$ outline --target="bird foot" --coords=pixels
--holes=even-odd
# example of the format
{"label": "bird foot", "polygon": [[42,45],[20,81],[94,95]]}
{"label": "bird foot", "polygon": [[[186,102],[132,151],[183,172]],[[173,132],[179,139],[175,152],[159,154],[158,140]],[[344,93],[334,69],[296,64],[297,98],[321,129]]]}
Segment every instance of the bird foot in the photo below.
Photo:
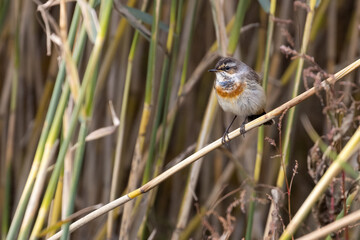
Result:
{"label": "bird foot", "polygon": [[240,133],[244,138],[245,136],[245,132],[246,134],[245,128],[245,124],[242,124],[240,127]]}
{"label": "bird foot", "polygon": [[229,144],[227,143],[231,140],[230,139],[228,135],[228,131],[225,131],[222,137],[222,141],[221,141],[223,145],[224,145],[228,148],[229,148]]}

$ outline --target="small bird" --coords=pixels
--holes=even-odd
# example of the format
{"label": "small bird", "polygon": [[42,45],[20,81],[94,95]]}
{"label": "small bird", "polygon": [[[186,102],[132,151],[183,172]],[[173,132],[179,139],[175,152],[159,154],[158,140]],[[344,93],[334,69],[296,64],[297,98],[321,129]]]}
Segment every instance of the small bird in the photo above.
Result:
{"label": "small bird", "polygon": [[[251,121],[265,114],[266,113],[264,109],[266,104],[266,98],[264,90],[261,85],[261,81],[257,73],[251,68],[244,63],[236,59],[228,57],[224,57],[219,60],[213,69],[207,71],[216,73],[216,79],[214,85],[215,90],[219,104],[225,112],[230,112],[236,115],[235,116],[230,124],[226,129],[222,139],[222,144],[226,143],[226,136],[229,140],[228,136],[229,130],[237,116],[238,116],[244,120],[240,128],[240,132],[243,136],[245,132],[245,125],[246,121]],[[270,125],[274,123],[272,119],[264,123],[266,125]]]}

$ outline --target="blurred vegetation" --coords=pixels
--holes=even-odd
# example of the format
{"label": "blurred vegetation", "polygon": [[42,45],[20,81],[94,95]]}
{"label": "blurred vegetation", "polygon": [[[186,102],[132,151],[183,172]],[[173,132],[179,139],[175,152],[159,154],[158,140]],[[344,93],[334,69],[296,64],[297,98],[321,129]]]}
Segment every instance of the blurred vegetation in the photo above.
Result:
{"label": "blurred vegetation", "polygon": [[[221,137],[232,116],[218,108],[213,89],[214,75],[207,72],[222,55],[235,56],[260,73],[268,96],[266,110],[270,111],[313,86],[318,89],[321,82],[358,59],[360,52],[360,1],[352,0],[293,1],[283,0],[225,0],[178,0],[64,1],[39,1],[1,0],[0,5],[0,189],[1,239],[32,239],[51,236],[61,228],[65,240],[69,235],[69,224],[104,204],[136,189],[194,152]],[[359,209],[358,185],[356,178],[360,165],[359,143],[360,78],[359,71],[353,71],[342,79],[284,113],[276,119],[276,125],[256,129],[205,156],[191,166],[173,175],[154,189],[88,223],[71,234],[72,239],[148,239],[204,239],[208,238],[237,239],[278,239],[297,211],[334,160],[341,159],[345,171],[335,172],[323,191],[316,194],[316,202],[307,218],[304,214],[295,236],[301,236]],[[360,233],[354,222],[331,236],[340,239],[359,239]],[[240,119],[231,130],[240,126]]]}

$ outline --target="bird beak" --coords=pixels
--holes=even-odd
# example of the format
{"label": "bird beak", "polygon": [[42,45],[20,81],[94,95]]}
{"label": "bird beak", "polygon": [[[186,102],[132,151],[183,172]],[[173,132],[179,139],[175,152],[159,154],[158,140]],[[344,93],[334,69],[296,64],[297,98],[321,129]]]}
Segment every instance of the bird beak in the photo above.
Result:
{"label": "bird beak", "polygon": [[209,69],[208,72],[218,72],[220,70],[216,69]]}

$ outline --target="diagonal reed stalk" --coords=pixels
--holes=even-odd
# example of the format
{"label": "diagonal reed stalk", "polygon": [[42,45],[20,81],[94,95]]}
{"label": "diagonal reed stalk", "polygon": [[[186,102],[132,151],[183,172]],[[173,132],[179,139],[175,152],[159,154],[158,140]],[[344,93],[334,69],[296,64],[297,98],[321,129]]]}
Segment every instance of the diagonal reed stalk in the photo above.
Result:
{"label": "diagonal reed stalk", "polygon": [[[70,232],[74,231],[90,221],[127,202],[149,191],[157,186],[168,178],[191,164],[222,145],[222,139],[220,138],[191,155],[173,167],[167,170],[141,187],[113,201],[94,211],[70,225]],[[313,87],[264,115],[250,122],[245,125],[245,131],[247,132],[261,125],[269,120],[281,115],[285,111],[297,105],[312,96],[318,91],[322,89],[328,89],[328,85],[332,85],[360,66],[360,59],[357,60],[335,74],[331,77],[321,82],[319,88]],[[228,134],[230,140],[231,140],[241,135],[239,128]],[[52,240],[58,239],[62,235],[61,231],[48,239]],[[335,164],[339,167],[338,171],[341,171],[341,165]]]}
{"label": "diagonal reed stalk", "polygon": [[[60,66],[53,92],[50,102],[48,111],[46,115],[45,121],[33,162],[30,172],[23,191],[12,221],[10,227],[7,237],[7,240],[14,239],[20,226],[22,219],[34,185],[35,179],[39,170],[44,153],[50,153],[56,137],[57,133],[50,134],[50,130],[55,114],[58,102],[60,97],[62,84],[65,77],[65,64],[63,61]],[[69,45],[72,46],[75,36],[78,21],[80,14],[80,9],[77,7],[75,11],[69,34]],[[47,140],[49,135],[53,137],[53,141]],[[66,86],[63,92],[64,98],[66,91]],[[45,160],[49,157],[45,154]]]}
{"label": "diagonal reed stalk", "polygon": [[[263,80],[262,85],[264,89],[265,93],[267,93],[267,85],[269,76],[270,58],[270,51],[272,44],[273,35],[274,27],[274,22],[276,6],[276,0],[271,0],[270,10],[268,20],[268,25],[266,45],[265,53],[264,66]],[[262,163],[263,154],[264,148],[264,126],[260,126],[258,130],[257,148],[253,179],[254,177],[254,184],[258,183],[260,179],[260,174]],[[246,231],[245,239],[250,240],[251,238],[252,229],[254,212],[255,212],[255,196],[256,198],[255,192],[252,192],[252,198],[250,199]]]}
{"label": "diagonal reed stalk", "polygon": [[[74,166],[73,173],[70,184],[69,194],[68,198],[63,199],[68,201],[64,204],[63,203],[65,214],[63,214],[63,218],[67,218],[74,212],[75,200],[77,190],[81,172],[84,154],[85,146],[85,139],[88,132],[89,126],[89,121],[86,119],[91,119],[93,111],[94,105],[94,98],[96,82],[97,78],[97,74],[93,74],[89,87],[86,90],[85,103],[82,111],[84,115],[81,119],[80,129],[78,137],[78,143],[75,155],[74,162]],[[70,222],[66,222],[62,227],[63,233],[62,240],[65,240],[69,238],[69,228]]]}
{"label": "diagonal reed stalk", "polygon": [[[311,192],[293,218],[290,222],[281,236],[280,240],[290,239],[310,211],[312,207],[318,200],[328,187],[334,178],[340,173],[342,169],[342,165],[347,162],[352,155],[359,149],[360,145],[360,126],[356,131],[339,154],[337,158],[330,166]],[[345,223],[349,224],[348,220],[350,215],[347,217],[345,217],[341,220],[334,222],[333,225],[346,226],[340,224],[345,222]],[[360,218],[358,217],[358,212],[352,213],[352,217],[356,216],[356,218],[350,220],[355,221]],[[302,239],[311,239],[306,237]],[[326,232],[325,235],[326,235],[330,232]],[[316,238],[310,238],[313,239],[318,239]]]}
{"label": "diagonal reed stalk", "polygon": [[[303,236],[299,238],[296,239],[300,240],[314,240],[321,239],[327,235],[332,234],[337,231],[354,223],[359,221],[360,219],[360,210],[358,210],[348,215],[340,220],[333,222],[323,227]],[[329,235],[326,239],[332,239]]]}
{"label": "diagonal reed stalk", "polygon": [[[148,72],[150,78],[155,79],[155,66],[156,68],[155,62],[157,59],[156,52],[156,48],[158,40],[158,34],[160,14],[160,7],[163,0],[156,1],[154,6],[155,8],[153,21],[152,26],[152,40],[150,43],[149,58],[150,72]],[[154,165],[154,155],[156,139],[156,131],[159,125],[160,119],[160,115],[155,114],[156,116],[154,124],[154,128],[152,130],[151,137],[150,141],[151,141],[149,149],[148,158],[147,158],[144,172],[142,182],[147,182],[150,177],[152,169]],[[158,105],[157,103],[158,108],[156,112],[162,111],[163,96],[164,92],[165,82],[165,78],[162,78],[160,82],[159,98]]]}
{"label": "diagonal reed stalk", "polygon": [[[100,22],[100,26],[99,31],[96,37],[94,47],[88,63],[78,97],[78,101],[75,106],[74,110],[71,116],[70,125],[66,137],[60,147],[60,151],[48,186],[43,199],[35,224],[32,230],[30,238],[35,239],[41,230],[53,196],[55,189],[62,167],[65,155],[69,146],[75,127],[76,127],[79,114],[88,86],[92,78],[94,71],[98,62],[107,30],[111,11],[112,7],[112,0],[104,1],[101,5]],[[24,226],[23,230],[20,234],[20,238],[23,239],[27,238],[31,226],[32,220],[29,220],[27,224]]]}
{"label": "diagonal reed stalk", "polygon": [[[281,162],[276,184],[277,187],[282,188],[285,181],[288,192],[289,190],[289,186],[286,177],[286,169],[289,160],[291,134],[293,131],[293,127],[295,119],[295,114],[296,108],[289,109],[286,125],[285,133],[283,137],[283,142],[281,151]],[[301,48],[300,55],[305,55],[306,53],[310,38],[311,30],[315,12],[315,8],[316,0],[312,0],[308,3],[311,5],[307,14],[303,36]],[[297,95],[299,91],[302,72],[304,64],[304,58],[300,58],[297,62],[297,66],[292,95],[292,99]],[[268,213],[267,222],[265,229],[265,235],[270,228],[271,218],[271,214],[274,210],[274,206],[275,205],[271,204],[270,209]],[[291,218],[290,193],[288,193],[288,204],[289,218]]]}
{"label": "diagonal reed stalk", "polygon": [[[292,108],[294,109],[289,110],[286,124],[286,128],[283,143],[283,151],[282,160],[285,164],[284,167],[286,167],[288,163],[289,159],[290,145],[290,136],[293,128],[295,113],[296,108]],[[315,8],[316,0],[310,0],[310,9],[307,15],[301,49],[300,54],[305,55],[306,53],[310,35],[311,31],[311,28],[315,12]],[[300,85],[301,77],[302,72],[304,64],[304,58],[300,58],[298,64],[296,72],[295,81],[293,90],[292,97],[294,97],[298,94]],[[282,186],[284,182],[285,173],[286,169],[282,169],[279,173],[277,181],[277,186]]]}
{"label": "diagonal reed stalk", "polygon": [[[173,232],[172,236],[172,240],[179,239],[180,235],[179,229],[183,229],[185,226],[188,220],[192,202],[193,200],[193,193],[199,177],[200,171],[202,164],[202,159],[195,163],[191,168],[190,174],[188,177],[179,213],[175,231]],[[204,117],[202,123],[199,135],[197,142],[196,151],[204,146],[208,140],[210,134],[217,110],[217,103],[216,98],[214,93],[212,92],[210,96]],[[217,39],[218,46],[222,55],[225,55],[227,40],[225,25],[220,2],[211,1],[212,11],[215,28]],[[187,71],[182,71],[184,77]],[[190,45],[187,54],[187,58],[190,49]],[[195,15],[195,6],[193,12]]]}
{"label": "diagonal reed stalk", "polygon": [[[100,68],[95,93],[95,98],[97,102],[101,99],[99,95],[100,95],[101,90],[103,89],[112,64],[116,55],[119,44],[124,34],[127,24],[126,18],[122,18],[119,23],[117,27],[116,32],[107,50],[106,51],[105,55]],[[129,0],[127,4],[128,7],[134,7],[136,3],[136,0]]]}
{"label": "diagonal reed stalk", "polygon": [[[52,226],[58,222],[61,217],[61,212],[62,200],[64,183],[63,178],[64,180],[64,172],[62,172],[59,179],[54,198],[51,208],[49,212],[48,226]],[[55,234],[56,233],[55,228],[53,231],[49,231],[47,234],[47,238]]]}
{"label": "diagonal reed stalk", "polygon": [[[130,50],[128,57],[126,73],[125,82],[123,93],[123,97],[120,116],[120,125],[118,131],[117,141],[116,146],[114,160],[114,166],[112,174],[111,188],[110,193],[110,201],[112,201],[116,198],[118,186],[120,177],[121,155],[123,151],[124,146],[124,138],[126,123],[125,121],[127,112],[131,80],[133,68],[133,63],[135,55],[136,50],[138,45],[140,35],[139,31],[135,31]],[[108,215],[107,222],[107,238],[110,239],[113,232],[113,228],[114,212],[110,211]],[[148,1],[144,1],[141,8],[141,11],[145,11]],[[113,47],[109,47],[109,54],[114,55]],[[99,82],[101,81],[102,71],[100,71]],[[129,0],[129,7],[134,1],[131,2],[131,4]],[[104,58],[107,59],[107,57]],[[99,89],[99,87],[96,88]]]}
{"label": "diagonal reed stalk", "polygon": [[[143,176],[142,183],[146,183],[150,179],[151,170],[154,169],[151,176],[158,175],[160,170],[163,165],[163,158],[157,158],[157,140],[158,130],[161,123],[162,117],[166,111],[164,110],[165,102],[166,98],[167,82],[169,75],[170,61],[170,57],[172,53],[173,42],[176,24],[177,4],[176,0],[171,0],[170,16],[169,31],[166,44],[166,53],[164,57],[164,61],[162,67],[162,71],[157,102],[157,108],[155,112],[155,117],[151,133],[150,144],[149,148],[146,162],[145,173]],[[143,213],[140,213],[138,206],[134,209],[133,215],[137,215],[138,218],[142,219],[137,235],[141,239],[145,232],[145,228],[148,217],[149,210],[153,206],[157,191],[153,191],[147,198],[145,198],[142,204],[145,205],[146,211],[140,211]],[[136,203],[140,203],[140,197]]]}
{"label": "diagonal reed stalk", "polygon": [[[324,155],[334,161],[338,158],[338,154],[331,149],[331,146],[329,146],[323,142],[323,141],[312,126],[308,117],[302,116],[302,118],[301,119],[305,129],[310,137],[315,144],[316,142]],[[355,171],[351,165],[346,162],[342,163],[342,167],[347,174],[348,174],[353,178],[358,180],[359,174]],[[353,202],[354,198],[356,197],[358,193],[358,189],[356,189],[348,195],[346,200],[345,203],[347,207],[345,208],[349,208]],[[345,214],[344,207],[341,212],[337,215],[336,220],[338,220],[344,217]],[[326,240],[330,240],[332,239],[331,235],[326,236]]]}
{"label": "diagonal reed stalk", "polygon": [[[240,35],[240,31],[245,14],[249,1],[243,0],[244,1],[239,1],[236,13],[234,25],[230,34],[229,44],[227,41],[226,30],[225,26],[222,5],[217,1],[211,1],[212,10],[214,23],[219,51],[222,56],[226,56],[227,52],[231,55],[235,52],[238,40]],[[179,239],[180,235],[179,229],[183,229],[187,223],[193,199],[193,192],[196,186],[202,164],[202,159],[191,167],[191,171],[187,181],[187,183],[177,222],[175,231],[173,232],[172,239]],[[212,90],[203,120],[197,143],[196,151],[202,148],[207,143],[208,139],[218,107],[215,93]]]}
{"label": "diagonal reed stalk", "polygon": [[[196,17],[196,13],[198,5],[199,4],[197,0],[189,4],[188,8],[191,15],[190,16],[189,23],[190,21],[191,26],[189,34],[189,39],[184,42],[189,44],[186,47],[186,51],[185,56],[184,63],[181,74],[181,81],[180,86],[178,92],[178,96],[180,96],[183,92],[183,86],[184,86],[187,74],[189,61],[189,57],[191,49],[191,44],[194,30],[194,26]],[[181,215],[183,212],[183,207],[180,208],[180,213],[176,227],[177,228],[181,225],[183,224],[181,220],[182,219]],[[178,232],[174,230],[172,237],[172,239],[177,239],[178,237]],[[184,198],[184,200],[187,193],[185,191]],[[170,127],[172,128],[172,123],[174,122],[170,123]],[[175,120],[174,118],[171,120]]]}
{"label": "diagonal reed stalk", "polygon": [[[64,210],[66,211],[65,216],[66,217],[70,216],[73,212],[74,209],[76,192],[80,176],[83,159],[83,157],[85,146],[85,139],[87,132],[88,128],[87,130],[86,121],[82,120],[79,133],[78,139],[78,143],[75,155],[74,162],[74,167],[70,185],[70,195],[68,199],[68,204],[66,209]],[[62,226],[62,230],[64,233],[61,238],[65,240],[69,238],[69,228],[70,222],[67,222]]]}
{"label": "diagonal reed stalk", "polygon": [[[143,154],[145,142],[145,138],[152,111],[153,94],[154,90],[153,84],[155,76],[156,58],[156,54],[158,38],[158,30],[160,15],[160,10],[161,0],[156,0],[153,7],[154,9],[154,15],[152,24],[152,28],[149,52],[148,59],[148,65],[146,77],[145,96],[143,110],[137,140],[135,146],[135,153],[133,157],[132,164],[132,168],[130,173],[128,185],[128,189],[134,189],[136,186],[141,171],[140,170],[139,163],[144,160]],[[125,206],[122,218],[119,237],[121,239],[129,239],[129,227],[131,222],[131,218],[133,203],[132,203]],[[145,170],[144,175],[149,175],[150,167],[148,164]]]}
{"label": "diagonal reed stalk", "polygon": [[[14,153],[15,149],[14,145],[15,141],[16,112],[18,105],[17,97],[19,89],[20,55],[19,30],[20,19],[19,15],[20,11],[20,2],[21,1],[17,0],[13,2],[14,6],[13,10],[14,12],[12,21],[14,25],[13,28],[13,37],[15,43],[12,48],[13,56],[11,61],[10,68],[12,78],[11,83],[11,91],[9,113],[6,147],[5,158],[5,165],[3,170],[2,168],[0,173],[3,173],[5,177],[4,192],[0,191],[0,195],[4,193],[4,200],[0,202],[2,205],[0,210],[2,210],[1,234],[1,238],[5,239],[9,226],[10,218],[11,194],[11,190],[13,183],[12,176]],[[5,8],[6,4],[5,2],[3,6]],[[0,177],[0,181],[2,185],[2,180]]]}
{"label": "diagonal reed stalk", "polygon": [[[69,86],[68,81],[66,81],[62,90],[62,94],[57,107],[55,106],[59,93],[60,95],[62,81],[65,76],[65,63],[61,64],[60,68],[51,102],[49,108],[47,118],[53,123],[48,125],[50,129],[45,128],[42,137],[46,138],[43,143],[41,137],[34,161],[36,163],[41,160],[40,168],[34,170],[39,171],[37,177],[30,201],[31,203],[26,211],[22,226],[21,236],[25,237],[30,230],[29,227],[34,218],[34,214],[36,213],[40,195],[39,192],[42,191],[47,169],[49,163],[51,152],[52,152],[59,132],[63,114],[69,97]],[[79,35],[79,39],[75,47],[73,57],[76,63],[78,62],[83,52],[86,36],[85,27],[82,27]],[[74,40],[77,24],[80,14],[80,8],[76,6],[69,36],[69,44],[72,45]],[[33,189],[27,189],[25,185],[24,194],[26,189],[29,191]],[[32,167],[38,167],[36,164]],[[53,121],[49,118],[55,119]],[[56,116],[53,116],[54,112]],[[46,133],[49,136],[45,136]]]}

